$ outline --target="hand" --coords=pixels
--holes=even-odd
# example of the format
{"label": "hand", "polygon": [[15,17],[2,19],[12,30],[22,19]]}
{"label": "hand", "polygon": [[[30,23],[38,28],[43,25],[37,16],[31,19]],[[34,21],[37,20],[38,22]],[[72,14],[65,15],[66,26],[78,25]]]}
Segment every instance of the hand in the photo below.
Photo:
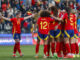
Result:
{"label": "hand", "polygon": [[55,26],[55,32],[58,28],[58,26]]}
{"label": "hand", "polygon": [[33,17],[36,15],[34,14],[30,15]]}

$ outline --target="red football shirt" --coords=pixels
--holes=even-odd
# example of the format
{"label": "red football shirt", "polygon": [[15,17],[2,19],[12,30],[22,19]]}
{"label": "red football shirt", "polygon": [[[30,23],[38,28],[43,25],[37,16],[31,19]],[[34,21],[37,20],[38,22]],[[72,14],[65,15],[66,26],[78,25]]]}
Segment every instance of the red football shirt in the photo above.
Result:
{"label": "red football shirt", "polygon": [[[54,21],[50,23],[50,30],[55,30],[55,28],[59,23],[59,21]],[[58,29],[61,29],[61,26],[59,24]],[[51,15],[53,15],[54,14],[51,10]],[[54,19],[53,18],[53,20],[54,20]]]}
{"label": "red football shirt", "polygon": [[20,35],[21,31],[21,22],[25,19],[23,18],[18,18],[20,19],[14,18],[12,18],[10,19],[13,25],[12,31],[13,35],[15,33],[19,33]]}
{"label": "red football shirt", "polygon": [[[60,27],[61,25],[61,30],[64,30],[64,22],[65,21],[61,22]],[[64,13],[62,12],[60,12],[59,17],[59,18],[63,18]]]}
{"label": "red football shirt", "polygon": [[74,21],[74,33],[77,34],[78,33],[77,24],[77,18],[74,14],[75,23]]}
{"label": "red football shirt", "polygon": [[[55,30],[55,28],[59,23],[59,21],[54,21],[50,23],[50,30]],[[61,26],[59,24],[58,29],[61,29]],[[53,18],[53,20],[54,20],[54,19]]]}
{"label": "red football shirt", "polygon": [[50,29],[49,28],[50,21],[51,22],[55,21],[51,18],[49,17],[40,17],[37,22],[38,26],[38,31],[42,34],[48,34]]}
{"label": "red football shirt", "polygon": [[70,14],[70,19],[68,19],[68,14],[66,12],[63,17],[63,21],[65,18],[65,25],[64,30],[74,30],[74,15]]}

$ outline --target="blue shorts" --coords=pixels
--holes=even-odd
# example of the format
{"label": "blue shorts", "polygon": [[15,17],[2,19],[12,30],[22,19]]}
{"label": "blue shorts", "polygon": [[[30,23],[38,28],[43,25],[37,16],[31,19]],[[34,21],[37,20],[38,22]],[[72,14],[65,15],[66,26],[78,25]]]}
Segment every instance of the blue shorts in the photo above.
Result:
{"label": "blue shorts", "polygon": [[14,34],[13,35],[14,40],[18,39],[21,40],[21,34],[16,33]]}
{"label": "blue shorts", "polygon": [[61,33],[61,30],[57,29],[59,30],[54,31],[56,30],[51,30],[50,33],[50,37],[52,38],[56,38],[60,37]]}
{"label": "blue shorts", "polygon": [[61,36],[59,37],[64,37],[64,30],[61,30]]}
{"label": "blue shorts", "polygon": [[65,39],[66,37],[70,38],[74,38],[74,30],[66,30],[65,29],[64,34]]}
{"label": "blue shorts", "polygon": [[78,38],[78,34],[74,34],[74,38]]}
{"label": "blue shorts", "polygon": [[49,35],[47,34],[42,34],[38,32],[38,38],[37,36],[38,40],[48,40]]}

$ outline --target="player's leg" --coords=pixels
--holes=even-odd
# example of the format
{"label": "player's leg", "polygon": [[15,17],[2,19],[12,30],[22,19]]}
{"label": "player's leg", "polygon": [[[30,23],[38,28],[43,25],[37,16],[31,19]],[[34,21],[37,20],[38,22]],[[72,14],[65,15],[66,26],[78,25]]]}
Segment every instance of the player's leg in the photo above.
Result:
{"label": "player's leg", "polygon": [[66,51],[64,40],[64,36],[63,36],[59,39],[61,40],[60,43],[61,49],[60,49],[62,52],[63,53],[62,56],[66,56],[67,52]]}
{"label": "player's leg", "polygon": [[69,30],[65,30],[67,31],[64,31],[64,38],[65,46],[67,53],[67,55],[63,58],[72,58],[70,50],[69,38],[70,38]]}
{"label": "player's leg", "polygon": [[38,32],[37,42],[36,47],[35,54],[36,52],[35,58],[38,58],[39,48],[40,44],[40,40],[42,40],[43,36],[43,35]]}
{"label": "player's leg", "polygon": [[48,49],[47,51],[48,45],[48,40],[49,36],[48,35],[44,35],[44,39],[43,37],[44,43],[44,57],[42,58],[47,58],[47,53]]}
{"label": "player's leg", "polygon": [[56,43],[56,50],[58,57],[62,57],[61,50],[62,52],[61,48],[62,50],[62,46],[60,45],[62,45],[59,37],[58,36]]}
{"label": "player's leg", "polygon": [[60,42],[61,49],[60,49],[62,52],[63,53],[62,56],[66,56],[66,51],[64,41],[64,30],[61,30]]}
{"label": "player's leg", "polygon": [[54,34],[54,30],[52,30],[51,29],[50,34],[51,46],[52,58],[55,51],[55,45]]}
{"label": "player's leg", "polygon": [[56,40],[56,52],[59,57],[63,57],[61,55],[61,51],[60,42],[61,30],[56,30],[55,36]]}
{"label": "player's leg", "polygon": [[51,56],[50,55],[50,44],[51,40],[49,36],[47,48],[47,57]]}
{"label": "player's leg", "polygon": [[19,34],[17,34],[17,44],[18,54],[19,52],[20,56],[24,56],[23,55],[21,51],[20,46],[21,35]]}
{"label": "player's leg", "polygon": [[79,51],[78,40],[78,34],[73,35],[75,36],[75,47],[76,57],[80,57],[79,55]]}
{"label": "player's leg", "polygon": [[74,34],[74,30],[69,30],[71,31],[70,34],[70,40],[71,52],[72,56],[75,57],[75,43]]}
{"label": "player's leg", "polygon": [[16,57],[17,47],[16,35],[17,34],[13,34],[13,37],[15,41],[15,44],[13,50],[13,57]]}
{"label": "player's leg", "polygon": [[36,49],[35,53],[36,51],[36,56],[34,57],[38,58],[39,49],[40,43],[40,41],[38,37],[37,40]]}

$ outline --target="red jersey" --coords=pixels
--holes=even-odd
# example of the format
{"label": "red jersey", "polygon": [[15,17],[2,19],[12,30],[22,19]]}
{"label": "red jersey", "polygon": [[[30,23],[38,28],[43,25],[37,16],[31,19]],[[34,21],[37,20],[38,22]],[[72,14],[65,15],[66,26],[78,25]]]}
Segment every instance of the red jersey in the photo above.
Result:
{"label": "red jersey", "polygon": [[[55,28],[59,23],[59,21],[54,21],[50,23],[50,30],[55,30]],[[59,24],[58,29],[61,29],[61,26]]]}
{"label": "red jersey", "polygon": [[[60,27],[61,25],[61,30],[64,30],[64,22],[61,22]],[[59,18],[63,18],[64,13],[62,12],[59,13]]]}
{"label": "red jersey", "polygon": [[77,34],[78,33],[77,26],[77,18],[74,14],[75,19],[74,17],[75,20],[74,25],[74,34]]}
{"label": "red jersey", "polygon": [[18,18],[20,19],[14,18],[12,18],[10,19],[13,25],[12,31],[13,35],[15,33],[19,33],[20,35],[21,31],[21,22],[25,19],[23,18]]}
{"label": "red jersey", "polygon": [[42,34],[48,34],[50,29],[49,28],[50,21],[51,22],[55,21],[49,17],[40,17],[37,22],[38,26],[38,31]]}
{"label": "red jersey", "polygon": [[74,30],[74,15],[72,14],[70,14],[70,19],[68,19],[68,14],[66,12],[63,17],[63,21],[65,18],[65,25],[64,30]]}
{"label": "red jersey", "polygon": [[[55,28],[59,23],[59,21],[54,21],[50,23],[50,30],[55,30]],[[59,24],[58,29],[61,29],[61,26]],[[53,15],[54,14],[51,10],[51,15]],[[54,20],[54,19],[53,18],[53,20]]]}

